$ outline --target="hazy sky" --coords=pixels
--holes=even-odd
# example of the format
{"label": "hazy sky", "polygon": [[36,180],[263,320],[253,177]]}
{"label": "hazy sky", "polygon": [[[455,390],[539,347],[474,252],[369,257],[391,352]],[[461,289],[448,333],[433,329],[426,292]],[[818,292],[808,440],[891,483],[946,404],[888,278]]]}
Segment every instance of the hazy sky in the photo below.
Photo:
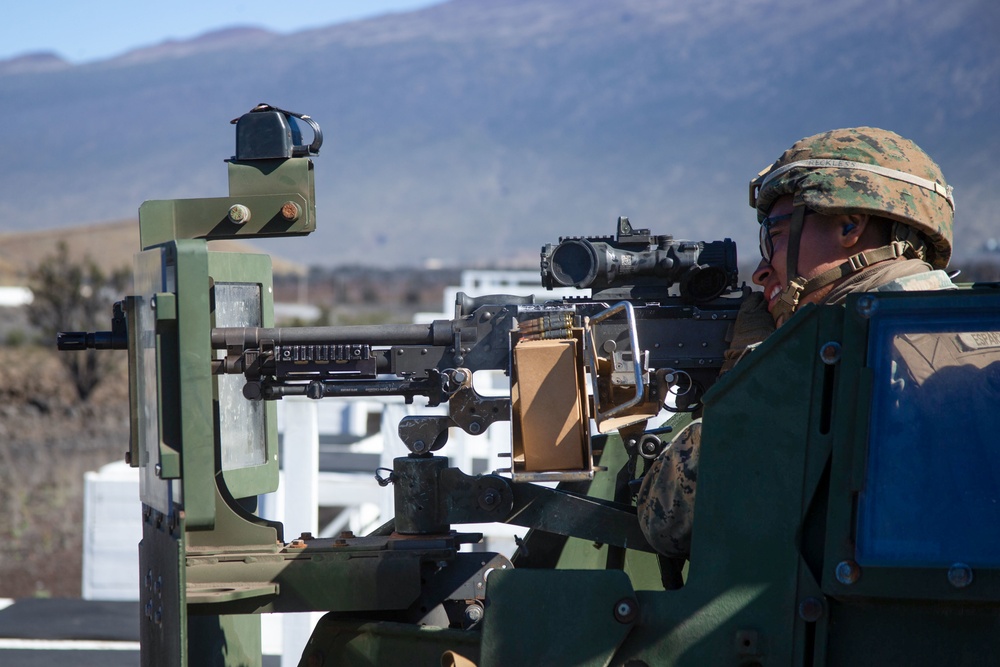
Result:
{"label": "hazy sky", "polygon": [[261,27],[276,32],[285,33],[393,12],[412,10],[439,3],[444,0],[301,0],[297,2],[265,0],[35,0],[28,2],[13,1],[4,2],[0,15],[0,59],[32,52],[51,51],[74,63],[104,59],[138,47],[156,44],[169,39],[186,39],[217,29],[236,25]]}

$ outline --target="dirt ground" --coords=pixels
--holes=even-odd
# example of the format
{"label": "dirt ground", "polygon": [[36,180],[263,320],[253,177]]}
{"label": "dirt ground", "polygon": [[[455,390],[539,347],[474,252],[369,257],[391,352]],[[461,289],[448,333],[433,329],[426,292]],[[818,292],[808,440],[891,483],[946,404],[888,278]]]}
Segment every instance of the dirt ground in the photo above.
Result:
{"label": "dirt ground", "polygon": [[20,598],[33,596],[80,597],[84,473],[124,457],[129,437],[128,377],[123,353],[115,371],[104,380],[88,403],[79,403],[54,350],[37,347],[0,347],[0,597]]}

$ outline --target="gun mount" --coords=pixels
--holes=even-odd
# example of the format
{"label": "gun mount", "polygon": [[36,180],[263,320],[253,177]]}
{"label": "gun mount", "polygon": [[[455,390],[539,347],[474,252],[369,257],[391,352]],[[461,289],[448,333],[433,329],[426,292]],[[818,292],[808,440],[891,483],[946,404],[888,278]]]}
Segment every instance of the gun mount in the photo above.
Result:
{"label": "gun mount", "polygon": [[[960,391],[970,385],[995,405],[995,363],[974,379],[957,363],[961,381],[902,390],[891,351],[912,335],[956,338],[982,365],[996,358],[1000,295],[994,288],[930,294],[856,295],[844,306],[805,307],[731,373],[716,382],[733,321],[746,292],[737,285],[732,241],[694,242],[653,235],[619,218],[617,237],[566,238],[541,250],[544,283],[592,288],[593,295],[558,299],[458,295],[454,319],[406,326],[275,328],[269,259],[262,255],[209,252],[209,239],[306,234],[316,228],[312,163],[323,136],[312,119],[264,105],[239,118],[228,198],[145,202],[140,210],[140,250],[135,261],[135,293],[115,306],[111,332],[60,334],[59,349],[125,349],[129,355],[132,426],[129,461],[140,470],[143,530],[140,552],[141,661],[144,667],[197,664],[260,665],[260,612],[326,611],[300,664],[482,665],[741,665],[978,664],[996,652],[992,636],[1000,611],[995,531],[997,454],[984,435],[997,431]],[[255,498],[278,486],[275,400],[290,396],[394,395],[447,407],[446,414],[412,415],[398,425],[408,451],[371,482],[392,487],[396,516],[368,536],[285,539],[282,525],[255,515]],[[685,411],[704,411],[705,424],[691,564],[653,554],[636,521],[633,496],[641,476]],[[450,427],[475,435],[507,419],[511,422],[510,469],[474,476],[452,467],[444,455]],[[496,521],[529,528],[514,556],[462,550],[482,535],[455,531],[452,526]],[[510,380],[509,396],[480,396],[471,382],[476,371],[503,370]],[[898,422],[921,412],[934,413],[935,435],[954,456],[941,458],[929,440]],[[963,408],[961,423],[986,425],[955,436],[941,407]],[[664,427],[646,428],[663,406],[683,412]],[[912,509],[923,479],[932,484],[931,500]],[[916,522],[944,508],[947,521]],[[947,465],[949,474],[923,475],[935,465]],[[314,139],[306,145],[299,122],[311,127]]]}

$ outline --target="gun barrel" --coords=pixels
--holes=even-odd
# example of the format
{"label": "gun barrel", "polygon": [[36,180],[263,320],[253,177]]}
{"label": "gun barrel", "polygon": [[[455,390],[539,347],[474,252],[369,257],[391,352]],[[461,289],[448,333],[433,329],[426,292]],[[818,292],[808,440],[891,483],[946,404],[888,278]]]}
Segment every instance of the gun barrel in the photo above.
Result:
{"label": "gun barrel", "polygon": [[266,328],[240,327],[223,327],[213,329],[211,337],[213,349],[242,348],[257,348],[265,340],[277,345],[341,344],[364,343],[376,345],[446,345],[453,341],[452,323],[447,320],[437,320],[430,324],[363,325],[320,327]]}
{"label": "gun barrel", "polygon": [[61,351],[80,351],[88,349],[128,349],[127,337],[120,332],[106,331],[96,332],[57,332],[57,349]]}

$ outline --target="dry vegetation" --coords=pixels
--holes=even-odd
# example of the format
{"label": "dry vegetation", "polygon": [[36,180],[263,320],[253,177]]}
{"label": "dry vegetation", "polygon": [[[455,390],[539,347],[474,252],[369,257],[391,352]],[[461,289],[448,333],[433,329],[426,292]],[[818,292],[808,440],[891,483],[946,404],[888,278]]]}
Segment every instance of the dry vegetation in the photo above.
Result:
{"label": "dry vegetation", "polygon": [[128,445],[128,404],[127,373],[122,365],[100,385],[88,403],[76,403],[72,386],[53,350],[31,347],[0,347],[0,526],[0,597],[21,597],[37,595],[72,597],[80,596],[84,473],[122,457]]}
{"label": "dry vegetation", "polygon": [[[54,254],[59,243],[65,242],[69,250],[69,259],[77,263],[88,257],[100,261],[104,269],[109,271],[121,267],[131,267],[134,253],[139,249],[139,227],[136,220],[126,220],[117,222],[80,226],[62,229],[0,234],[0,284],[15,284],[26,275],[28,270]],[[257,253],[262,252],[245,241],[212,241],[211,246],[212,250]],[[304,270],[299,264],[271,256],[276,273],[298,273]]]}

